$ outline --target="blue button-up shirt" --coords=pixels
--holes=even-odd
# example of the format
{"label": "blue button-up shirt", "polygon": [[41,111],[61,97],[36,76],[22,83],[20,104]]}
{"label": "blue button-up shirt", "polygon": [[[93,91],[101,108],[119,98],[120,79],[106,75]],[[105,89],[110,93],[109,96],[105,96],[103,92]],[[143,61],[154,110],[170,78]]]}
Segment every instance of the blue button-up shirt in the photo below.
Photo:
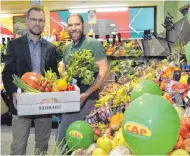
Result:
{"label": "blue button-up shirt", "polygon": [[41,71],[41,40],[40,40],[35,43],[34,42],[30,37],[31,36],[27,35],[29,48],[30,52],[32,67],[32,71],[37,73],[42,74]]}

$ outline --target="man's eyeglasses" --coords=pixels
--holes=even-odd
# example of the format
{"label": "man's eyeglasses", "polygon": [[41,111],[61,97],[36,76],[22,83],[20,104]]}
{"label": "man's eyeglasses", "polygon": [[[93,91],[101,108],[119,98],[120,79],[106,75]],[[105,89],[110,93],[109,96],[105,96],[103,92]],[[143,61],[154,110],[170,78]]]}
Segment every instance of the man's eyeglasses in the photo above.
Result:
{"label": "man's eyeglasses", "polygon": [[27,18],[31,21],[34,22],[45,23],[45,20],[43,19],[30,18]]}

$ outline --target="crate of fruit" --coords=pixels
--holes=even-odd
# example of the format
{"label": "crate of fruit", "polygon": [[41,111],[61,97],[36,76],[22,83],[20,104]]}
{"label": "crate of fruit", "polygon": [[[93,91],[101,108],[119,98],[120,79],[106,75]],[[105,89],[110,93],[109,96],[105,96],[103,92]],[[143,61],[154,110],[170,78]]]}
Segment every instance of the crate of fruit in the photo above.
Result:
{"label": "crate of fruit", "polygon": [[30,115],[51,114],[57,113],[74,112],[80,111],[80,89],[75,85],[68,84],[68,83],[65,77],[60,78],[58,79],[56,75],[56,74],[51,71],[47,71],[46,73],[45,71],[45,76],[42,76],[36,73],[32,72],[28,72],[24,74],[20,79],[17,75],[13,75],[13,83],[19,88],[17,92],[17,108],[18,114],[19,116]]}
{"label": "crate of fruit", "polygon": [[59,113],[70,112],[75,112],[80,111],[80,89],[76,86],[72,86],[76,88],[76,89],[72,91],[54,92],[50,92],[30,93],[17,93],[17,108],[18,114],[19,116],[28,115],[47,114]]}

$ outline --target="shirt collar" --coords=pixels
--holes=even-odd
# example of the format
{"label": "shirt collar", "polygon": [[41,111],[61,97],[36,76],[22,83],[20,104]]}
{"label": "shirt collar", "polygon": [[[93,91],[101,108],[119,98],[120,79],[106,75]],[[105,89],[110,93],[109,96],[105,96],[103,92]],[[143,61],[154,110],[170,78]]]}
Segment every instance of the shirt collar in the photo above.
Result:
{"label": "shirt collar", "polygon": [[[27,32],[27,38],[29,43],[34,43],[34,42],[28,34]],[[36,44],[42,41],[42,37],[40,37],[40,40],[36,42]]]}
{"label": "shirt collar", "polygon": [[75,45],[73,41],[72,43],[72,48],[74,48],[79,47],[86,38],[85,34],[84,33],[81,37],[81,38],[78,44]]}

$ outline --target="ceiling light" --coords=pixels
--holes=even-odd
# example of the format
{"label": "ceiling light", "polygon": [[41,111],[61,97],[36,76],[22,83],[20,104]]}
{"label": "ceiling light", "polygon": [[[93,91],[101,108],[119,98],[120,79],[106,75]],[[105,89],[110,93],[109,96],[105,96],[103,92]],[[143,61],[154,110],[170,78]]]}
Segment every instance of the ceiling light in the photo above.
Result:
{"label": "ceiling light", "polygon": [[14,16],[11,14],[0,14],[0,18],[6,18]]}
{"label": "ceiling light", "polygon": [[0,18],[9,18],[15,16],[23,16],[25,14],[0,14]]}
{"label": "ceiling light", "polygon": [[128,7],[107,7],[105,8],[92,8],[78,9],[69,9],[69,12],[74,13],[87,13],[89,9],[90,10],[96,10],[96,12],[112,12],[127,11],[128,9]]}

